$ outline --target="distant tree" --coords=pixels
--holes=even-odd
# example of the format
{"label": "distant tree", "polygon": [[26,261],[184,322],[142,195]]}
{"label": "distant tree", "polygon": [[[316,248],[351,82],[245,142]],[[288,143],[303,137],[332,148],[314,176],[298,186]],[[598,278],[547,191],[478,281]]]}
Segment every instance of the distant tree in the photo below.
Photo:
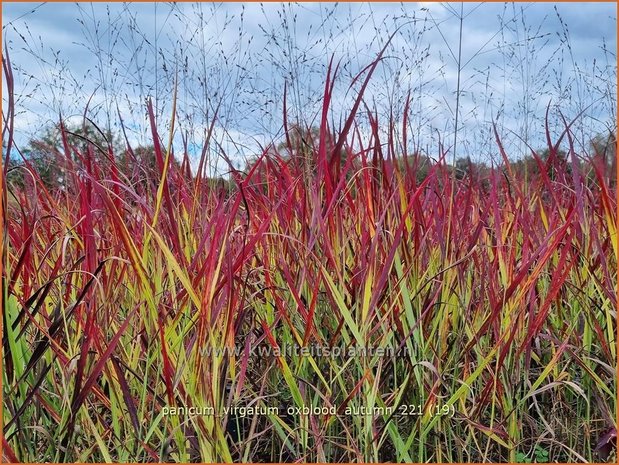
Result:
{"label": "distant tree", "polygon": [[470,157],[465,157],[461,158],[458,158],[455,163],[455,168],[454,166],[455,171],[456,179],[462,179],[473,174],[474,170],[473,166],[473,162],[471,161]]}
{"label": "distant tree", "polygon": [[407,157],[406,162],[404,156],[396,158],[396,164],[401,171],[405,171],[408,169],[412,170],[414,174],[416,183],[419,184],[428,177],[431,169],[435,162],[430,157],[416,153]]}
{"label": "distant tree", "polygon": [[480,180],[486,176],[489,170],[488,166],[482,162],[473,162],[469,156],[461,158],[458,158],[455,163],[455,167],[454,167],[456,179],[463,179],[468,178],[476,182]]}
{"label": "distant tree", "polygon": [[8,182],[20,185],[24,185],[26,173],[24,169],[30,166],[40,177],[45,186],[49,189],[62,188],[66,181],[66,173],[67,157],[79,166],[82,158],[92,155],[94,161],[104,168],[108,163],[108,149],[117,150],[120,144],[111,132],[103,133],[91,122],[84,125],[65,125],[64,138],[60,125],[55,125],[47,129],[39,136],[32,138],[21,151],[24,160],[13,152],[10,161]]}
{"label": "distant tree", "polygon": [[610,132],[607,134],[597,134],[591,141],[591,152],[593,163],[597,164],[598,169],[605,176],[607,184],[610,186],[616,186],[617,180],[617,141],[615,133]]}
{"label": "distant tree", "polygon": [[312,163],[314,158],[314,153],[318,143],[320,136],[319,128],[313,127],[305,129],[298,125],[294,125],[288,129],[286,140],[277,145],[277,151],[292,160],[301,164]]}
{"label": "distant tree", "polygon": [[[277,146],[278,153],[284,156],[291,167],[300,168],[304,174],[306,181],[310,179],[317,168],[318,158],[318,152],[320,144],[320,128],[314,126],[312,127],[304,128],[298,125],[294,125],[288,129],[287,139]],[[346,159],[346,153],[344,149],[341,149],[339,154],[334,154],[335,142],[333,134],[329,132],[326,135],[326,155],[330,165],[334,157],[339,158],[338,163],[334,167],[336,171],[342,167]]]}
{"label": "distant tree", "polygon": [[[288,161],[289,165],[301,168],[308,179],[317,168],[318,158],[318,152],[320,144],[320,128],[315,126],[304,128],[298,125],[294,125],[288,129],[288,135],[286,139],[277,146],[278,153],[284,156]],[[336,142],[334,133],[328,132],[325,135],[327,161],[335,171],[335,176],[339,176],[339,171],[345,164],[347,157],[346,149],[342,148],[336,155],[334,152]]]}
{"label": "distant tree", "polygon": [[[142,189],[151,189],[156,188],[161,177],[161,170],[157,163],[156,153],[153,145],[147,145],[134,148],[127,148],[121,152],[117,159],[117,165],[119,172],[123,174],[134,188],[141,187],[138,191]],[[171,178],[189,175],[175,156],[170,157],[170,164],[167,175]],[[165,152],[161,154],[165,158]]]}
{"label": "distant tree", "polygon": [[616,134],[609,132],[609,134],[597,134],[591,141],[591,146],[593,155],[597,155],[603,158],[603,159],[611,161],[612,159],[616,159],[617,143]]}
{"label": "distant tree", "polygon": [[551,152],[547,147],[536,152],[539,163],[533,155],[527,155],[511,163],[511,169],[515,176],[527,180],[537,179],[541,174],[541,169],[544,169],[550,179],[554,179],[560,167],[567,172],[571,171],[568,161],[566,152],[560,149],[557,151],[551,159]]}

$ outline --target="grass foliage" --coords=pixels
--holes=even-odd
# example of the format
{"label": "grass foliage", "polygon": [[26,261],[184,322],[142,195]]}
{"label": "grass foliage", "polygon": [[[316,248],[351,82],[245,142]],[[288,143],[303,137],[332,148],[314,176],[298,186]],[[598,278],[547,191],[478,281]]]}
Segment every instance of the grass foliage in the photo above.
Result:
{"label": "grass foliage", "polygon": [[[609,186],[607,167],[593,154],[578,152],[568,121],[560,140],[548,140],[547,157],[532,151],[539,175],[525,177],[511,166],[496,134],[497,151],[504,162],[485,171],[456,177],[441,146],[423,180],[417,174],[420,156],[406,148],[413,122],[380,121],[363,103],[363,85],[348,117],[337,130],[329,122],[330,91],[337,71],[331,66],[327,75],[320,126],[311,139],[288,136],[284,144],[267,147],[245,172],[230,165],[230,184],[217,184],[191,171],[187,153],[173,154],[172,137],[162,133],[149,105],[155,170],[115,163],[119,154],[91,145],[72,145],[66,136],[60,149],[49,146],[66,177],[61,188],[50,189],[26,161],[21,185],[5,185],[6,232],[3,283],[3,446],[7,459],[27,461],[257,461],[438,461],[599,461],[595,448],[616,429],[616,352],[617,210],[615,186]],[[383,348],[386,354],[288,354],[289,347]],[[372,123],[372,136],[363,138],[355,117],[363,110]],[[169,415],[169,407],[199,407],[210,414]],[[357,78],[361,83],[369,80],[378,60]],[[303,407],[331,409],[325,414],[304,414]]]}

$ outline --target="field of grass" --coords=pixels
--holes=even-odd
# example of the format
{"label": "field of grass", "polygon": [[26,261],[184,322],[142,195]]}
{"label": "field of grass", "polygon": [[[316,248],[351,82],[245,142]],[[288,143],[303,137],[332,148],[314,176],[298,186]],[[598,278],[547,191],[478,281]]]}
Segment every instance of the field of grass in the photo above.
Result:
{"label": "field of grass", "polygon": [[340,130],[328,127],[329,83],[327,79],[323,117],[318,132],[300,138],[289,129],[283,146],[267,148],[245,172],[230,166],[230,182],[220,183],[192,174],[186,153],[175,153],[149,107],[156,169],[122,160],[111,149],[73,144],[65,133],[62,147],[48,147],[65,174],[61,187],[49,188],[32,165],[23,163],[23,183],[3,183],[6,232],[3,283],[3,451],[7,461],[156,462],[160,461],[347,462],[355,461],[460,462],[566,462],[614,460],[611,444],[616,440],[616,353],[617,211],[615,173],[596,154],[577,151],[568,123],[560,140],[548,140],[547,157],[532,153],[536,169],[524,173],[510,164],[497,136],[497,151],[503,162],[487,170],[458,173],[450,165],[449,154],[437,149],[434,162],[420,178],[420,156],[407,148],[408,120],[384,137],[374,116],[370,139],[362,137],[354,118],[362,96]]}

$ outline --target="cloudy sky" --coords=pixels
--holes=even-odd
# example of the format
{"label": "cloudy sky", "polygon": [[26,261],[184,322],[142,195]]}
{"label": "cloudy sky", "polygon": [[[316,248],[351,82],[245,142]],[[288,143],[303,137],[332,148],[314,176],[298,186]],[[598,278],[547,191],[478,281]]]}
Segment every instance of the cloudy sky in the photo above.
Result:
{"label": "cloudy sky", "polygon": [[[440,142],[450,151],[453,145],[456,110],[459,117],[457,154],[485,160],[495,159],[496,148],[490,131],[494,121],[515,158],[526,150],[525,141],[535,146],[542,142],[545,108],[551,104],[551,129],[559,130],[559,110],[569,119],[585,110],[577,128],[583,145],[596,133],[615,129],[616,117],[616,5],[612,3],[323,3],[222,3],[218,4],[168,3],[2,3],[3,39],[14,67],[18,139],[23,145],[33,135],[57,121],[59,116],[76,119],[85,112],[99,124],[119,132],[121,117],[131,144],[148,143],[144,101],[152,97],[162,134],[169,120],[174,86],[178,82],[178,122],[175,139],[180,145],[184,133],[191,151],[199,149],[205,131],[216,112],[215,132],[223,150],[239,159],[255,153],[260,145],[281,137],[285,86],[288,119],[312,126],[319,122],[329,61],[340,65],[332,97],[331,123],[337,128],[352,105],[362,80],[354,77],[374,60],[391,35],[395,34],[367,89],[364,103],[379,116],[379,125],[386,130],[389,117],[401,125],[406,99],[409,95],[409,137],[416,148],[436,154]],[[358,117],[362,128],[366,107]],[[3,97],[6,102],[6,84],[3,80]]]}

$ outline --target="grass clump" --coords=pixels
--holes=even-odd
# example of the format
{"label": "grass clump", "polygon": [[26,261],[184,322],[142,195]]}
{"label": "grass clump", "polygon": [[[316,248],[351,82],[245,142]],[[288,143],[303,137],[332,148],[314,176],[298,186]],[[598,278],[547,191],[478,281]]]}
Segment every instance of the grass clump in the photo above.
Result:
{"label": "grass clump", "polygon": [[340,131],[328,125],[330,68],[325,89],[323,117],[318,130],[291,128],[285,143],[265,149],[245,172],[231,167],[230,181],[215,182],[191,171],[188,153],[176,162],[171,139],[162,142],[151,106],[152,147],[137,157],[133,151],[100,153],[94,144],[73,144],[63,128],[61,145],[44,147],[64,174],[62,186],[50,186],[26,157],[19,183],[5,183],[7,243],[3,293],[3,404],[5,457],[16,461],[141,461],[464,462],[595,461],[616,430],[616,284],[617,276],[616,187],[609,185],[607,166],[576,150],[569,124],[558,141],[549,140],[546,154],[531,153],[537,170],[534,175],[511,164],[497,134],[497,150],[504,162],[479,170],[456,170],[445,161],[448,154],[440,150],[434,159],[406,151],[406,116],[401,137],[393,130],[385,140],[374,114],[369,137],[363,138],[356,119],[365,84]]}

